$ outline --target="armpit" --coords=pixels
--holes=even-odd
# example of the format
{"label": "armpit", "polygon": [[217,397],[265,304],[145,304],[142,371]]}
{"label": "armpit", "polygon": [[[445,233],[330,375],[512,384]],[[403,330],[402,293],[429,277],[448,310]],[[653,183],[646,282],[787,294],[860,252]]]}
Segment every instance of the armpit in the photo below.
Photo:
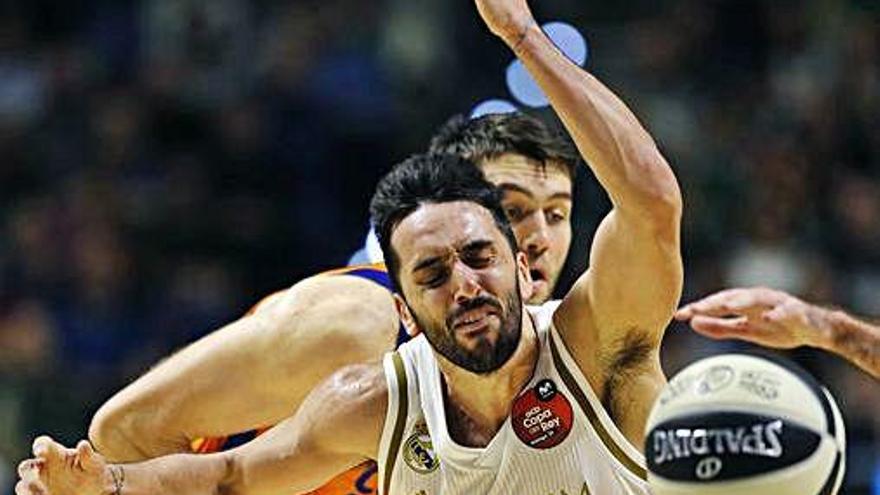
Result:
{"label": "armpit", "polygon": [[647,332],[634,328],[624,332],[619,349],[612,357],[607,370],[601,397],[602,404],[616,422],[620,419],[620,412],[626,410],[631,403],[629,396],[630,387],[627,386],[640,376],[650,370],[649,358],[655,354],[656,346]]}

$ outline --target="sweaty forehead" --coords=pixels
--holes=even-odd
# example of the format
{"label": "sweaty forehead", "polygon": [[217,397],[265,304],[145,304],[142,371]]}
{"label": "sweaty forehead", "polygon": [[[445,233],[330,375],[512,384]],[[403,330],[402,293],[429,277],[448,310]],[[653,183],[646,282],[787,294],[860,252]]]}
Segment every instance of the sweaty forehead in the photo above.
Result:
{"label": "sweaty forehead", "polygon": [[401,267],[408,267],[425,257],[442,255],[461,248],[474,241],[484,241],[503,242],[503,235],[497,227],[489,210],[475,203],[466,201],[424,204],[402,220],[392,232],[391,243],[400,260]]}
{"label": "sweaty forehead", "polygon": [[572,181],[565,166],[561,163],[552,161],[545,164],[518,154],[509,153],[493,158],[484,160],[481,164],[481,168],[488,181],[506,190],[515,190],[526,193],[538,199],[543,199],[572,193]]}

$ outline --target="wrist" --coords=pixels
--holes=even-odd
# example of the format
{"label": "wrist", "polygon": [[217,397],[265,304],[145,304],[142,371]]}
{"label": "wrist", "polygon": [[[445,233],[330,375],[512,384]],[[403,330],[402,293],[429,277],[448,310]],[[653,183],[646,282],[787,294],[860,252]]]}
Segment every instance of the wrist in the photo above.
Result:
{"label": "wrist", "polygon": [[107,465],[104,470],[104,480],[101,495],[122,495],[125,481],[125,471],[122,465]]}
{"label": "wrist", "polygon": [[820,307],[816,306],[810,318],[814,331],[810,333],[810,338],[806,345],[828,351],[834,352],[836,347],[835,336],[838,328],[845,324],[846,315],[844,312],[834,309]]}
{"label": "wrist", "polygon": [[507,45],[517,56],[523,48],[528,45],[528,41],[536,36],[543,34],[538,23],[531,17],[526,20],[518,23],[513,23],[514,27],[508,29],[507,33],[501,37]]}

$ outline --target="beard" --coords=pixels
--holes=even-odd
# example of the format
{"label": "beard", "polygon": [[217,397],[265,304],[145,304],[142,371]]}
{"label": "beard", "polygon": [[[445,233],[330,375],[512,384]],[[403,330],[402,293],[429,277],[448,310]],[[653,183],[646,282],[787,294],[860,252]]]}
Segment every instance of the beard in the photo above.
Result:
{"label": "beard", "polygon": [[[517,278],[515,289],[504,296],[502,300],[488,296],[479,296],[462,305],[442,323],[427,324],[419,319],[417,315],[413,315],[431,345],[438,353],[457,366],[477,374],[486,374],[495,371],[507,362],[515,351],[520,341],[522,326],[522,302],[519,289],[519,281]],[[487,305],[495,308],[498,312],[499,324],[497,340],[493,343],[489,336],[483,335],[477,338],[476,345],[471,349],[466,348],[457,341],[452,323],[461,313]]]}

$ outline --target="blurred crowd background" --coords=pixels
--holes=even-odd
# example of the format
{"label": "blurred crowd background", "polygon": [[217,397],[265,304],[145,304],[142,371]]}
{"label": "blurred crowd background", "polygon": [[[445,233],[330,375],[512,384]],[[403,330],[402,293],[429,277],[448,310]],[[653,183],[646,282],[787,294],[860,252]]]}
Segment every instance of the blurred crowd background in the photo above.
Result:
{"label": "blurred crowd background", "polygon": [[[80,1],[4,1],[0,7],[0,493],[11,493],[14,465],[27,454],[30,438],[45,431],[69,443],[84,436],[89,418],[100,403],[167,353],[240,315],[260,297],[318,271],[342,265],[362,244],[368,221],[367,205],[377,178],[407,154],[424,150],[431,133],[447,118],[491,97],[509,98],[503,73],[513,56],[485,30],[471,3],[442,0],[301,0],[287,1],[204,0]],[[655,136],[682,182],[686,205],[684,235],[687,300],[727,286],[764,284],[871,318],[880,316],[880,3],[873,0],[688,0],[609,2],[558,0],[532,5],[540,21],[567,21],[584,33],[592,48],[587,67],[623,96]],[[835,357],[799,350],[792,355],[826,382],[843,406],[850,431],[847,494],[880,494],[880,385]],[[584,266],[590,235],[608,204],[586,169],[578,180],[577,239],[567,277]],[[732,348],[732,344],[710,342],[674,324],[663,347],[669,374],[698,357]]]}

